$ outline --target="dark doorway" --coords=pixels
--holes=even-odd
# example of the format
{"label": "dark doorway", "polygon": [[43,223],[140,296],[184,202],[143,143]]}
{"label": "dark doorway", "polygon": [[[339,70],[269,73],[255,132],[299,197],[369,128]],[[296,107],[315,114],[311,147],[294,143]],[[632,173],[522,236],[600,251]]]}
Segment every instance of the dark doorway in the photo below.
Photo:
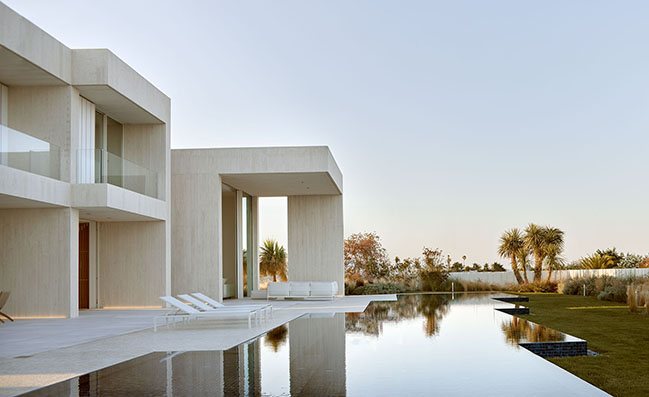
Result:
{"label": "dark doorway", "polygon": [[79,295],[79,309],[89,309],[89,235],[90,227],[89,223],[79,223]]}

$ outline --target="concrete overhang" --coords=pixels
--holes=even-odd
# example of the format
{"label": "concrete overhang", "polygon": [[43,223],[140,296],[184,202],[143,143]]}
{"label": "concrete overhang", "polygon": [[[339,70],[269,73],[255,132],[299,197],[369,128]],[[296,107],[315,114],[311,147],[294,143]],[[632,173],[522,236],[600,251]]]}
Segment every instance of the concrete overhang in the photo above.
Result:
{"label": "concrete overhang", "polygon": [[0,208],[37,208],[66,207],[70,205],[70,191],[69,184],[58,180],[2,165],[0,165]]}
{"label": "concrete overhang", "polygon": [[72,189],[72,207],[79,209],[79,217],[83,219],[106,222],[107,221],[161,221],[167,219],[167,203],[138,193],[109,184],[73,184]]}
{"label": "concrete overhang", "polygon": [[170,99],[108,49],[73,49],[72,54],[72,85],[79,90],[80,94],[95,104],[97,108],[124,124],[156,124],[169,122],[170,114]]}
{"label": "concrete overhang", "polygon": [[0,82],[9,85],[66,85],[71,81],[71,50],[31,22],[0,2]]}
{"label": "concrete overhang", "polygon": [[328,172],[312,172],[308,173],[264,173],[242,174],[222,174],[222,182],[235,188],[243,191],[253,196],[264,197],[289,196],[296,195],[339,195],[341,193]]}
{"label": "concrete overhang", "polygon": [[309,146],[302,147],[225,148],[207,149],[172,149],[172,174],[176,175],[189,174],[219,174],[222,182],[254,196],[333,195],[341,195],[343,191],[343,176],[327,146]]}

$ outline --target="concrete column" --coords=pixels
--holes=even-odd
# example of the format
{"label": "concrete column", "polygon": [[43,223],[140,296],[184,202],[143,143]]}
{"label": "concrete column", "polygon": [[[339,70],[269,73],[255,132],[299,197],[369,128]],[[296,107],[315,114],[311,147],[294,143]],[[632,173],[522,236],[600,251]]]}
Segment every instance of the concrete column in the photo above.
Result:
{"label": "concrete column", "polygon": [[78,210],[74,209],[64,209],[67,213],[65,218],[68,225],[69,235],[70,237],[68,241],[69,247],[68,266],[69,270],[68,274],[69,280],[68,298],[69,306],[69,317],[78,317],[79,313],[79,257],[79,217]]}
{"label": "concrete column", "polygon": [[344,251],[343,208],[342,195],[311,195],[309,196],[288,196],[288,272],[290,281],[334,281],[338,283],[339,294],[344,294]]}

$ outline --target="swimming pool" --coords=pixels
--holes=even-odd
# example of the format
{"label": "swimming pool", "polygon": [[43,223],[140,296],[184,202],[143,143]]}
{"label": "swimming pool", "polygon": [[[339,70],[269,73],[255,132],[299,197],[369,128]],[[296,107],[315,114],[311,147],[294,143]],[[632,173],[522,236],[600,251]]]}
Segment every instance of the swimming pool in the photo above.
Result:
{"label": "swimming pool", "polygon": [[225,351],[156,352],[35,391],[33,395],[58,395],[71,393],[81,395],[282,395],[330,395],[334,396],[381,395],[572,395],[579,396],[606,395],[605,393],[519,345],[527,343],[560,343],[581,342],[576,338],[512,316],[494,309],[513,305],[497,301],[489,294],[422,294],[399,296],[397,302],[374,302],[362,313],[315,313],[301,317],[277,328],[258,338]]}

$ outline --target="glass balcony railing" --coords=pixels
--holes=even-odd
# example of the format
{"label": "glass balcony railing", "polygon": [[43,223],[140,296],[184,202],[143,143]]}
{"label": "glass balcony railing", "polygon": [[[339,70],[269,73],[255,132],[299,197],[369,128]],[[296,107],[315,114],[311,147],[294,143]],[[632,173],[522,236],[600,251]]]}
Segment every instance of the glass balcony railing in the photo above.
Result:
{"label": "glass balcony railing", "polygon": [[25,171],[60,180],[61,156],[61,150],[58,146],[16,130],[0,124],[0,164]]}
{"label": "glass balcony railing", "polygon": [[78,179],[78,183],[107,183],[158,199],[158,173],[154,171],[125,159],[102,149],[83,149],[79,150],[78,161],[79,166],[77,171]]}

